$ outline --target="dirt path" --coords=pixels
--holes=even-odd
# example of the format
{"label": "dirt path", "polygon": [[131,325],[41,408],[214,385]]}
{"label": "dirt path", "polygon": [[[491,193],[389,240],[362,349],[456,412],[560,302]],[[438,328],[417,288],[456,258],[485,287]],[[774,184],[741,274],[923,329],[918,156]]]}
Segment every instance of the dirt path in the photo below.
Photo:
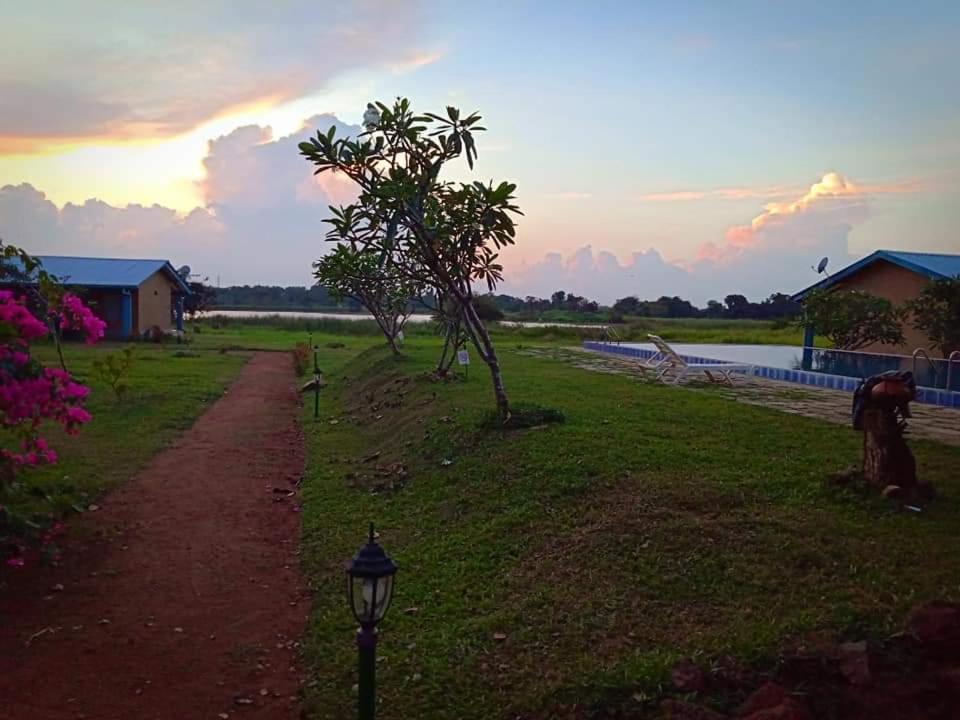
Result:
{"label": "dirt path", "polygon": [[295,658],[309,603],[296,556],[299,522],[295,498],[285,495],[302,474],[304,459],[294,375],[288,354],[255,354],[225,395],[173,446],[159,455],[127,484],[105,498],[102,508],[74,522],[63,563],[57,568],[35,566],[23,570],[0,597],[0,720],[113,720],[221,718],[296,718],[300,710],[295,696],[302,680]]}

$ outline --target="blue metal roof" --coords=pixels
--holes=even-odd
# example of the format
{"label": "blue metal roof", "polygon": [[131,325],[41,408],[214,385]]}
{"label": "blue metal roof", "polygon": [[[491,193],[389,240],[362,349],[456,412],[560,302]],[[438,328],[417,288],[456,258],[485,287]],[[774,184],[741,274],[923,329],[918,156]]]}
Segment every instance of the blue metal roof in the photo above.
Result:
{"label": "blue metal roof", "polygon": [[56,256],[35,256],[42,264],[43,269],[55,276],[64,284],[93,287],[136,288],[158,271],[163,271],[178,284],[181,291],[190,294],[190,287],[167,260],[153,259],[101,258]]}
{"label": "blue metal roof", "polygon": [[947,254],[878,250],[871,254],[793,295],[792,299],[796,301],[801,300],[813,291],[827,288],[873,263],[882,260],[886,261],[935,280],[960,276],[960,254]]}

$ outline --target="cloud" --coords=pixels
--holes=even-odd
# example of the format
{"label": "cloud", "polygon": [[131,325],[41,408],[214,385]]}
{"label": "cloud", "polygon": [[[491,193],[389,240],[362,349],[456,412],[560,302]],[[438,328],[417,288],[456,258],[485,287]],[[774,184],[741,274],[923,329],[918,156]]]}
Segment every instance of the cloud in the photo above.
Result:
{"label": "cloud", "polygon": [[[276,139],[269,128],[248,125],[209,142],[205,163],[206,177],[199,187],[205,203],[185,216],[159,205],[114,207],[95,199],[58,208],[38,190],[28,185],[0,187],[0,237],[38,254],[80,254],[168,258],[177,264],[186,263],[210,277],[221,276],[224,284],[264,283],[303,284],[310,282],[310,264],[330,247],[324,240],[327,205],[349,202],[356,193],[347,179],[328,173],[316,177],[297,151],[297,144],[314,131],[335,124],[339,134],[357,134],[361,128],[343,124],[331,115],[317,115],[306,121],[301,131]],[[553,251],[537,262],[511,262],[511,250],[504,254],[505,278],[501,291],[517,295],[548,296],[558,288],[607,303],[631,294],[645,299],[677,294],[699,304],[734,292],[761,299],[773,292],[796,292],[815,279],[810,266],[826,255],[839,267],[849,259],[848,240],[851,229],[869,219],[872,198],[879,194],[913,192],[924,185],[914,181],[857,184],[838,173],[829,173],[789,201],[769,202],[750,222],[729,228],[717,241],[703,243],[691,259],[669,260],[638,236],[636,246],[642,248],[622,261],[612,253],[585,245],[566,257]]]}
{"label": "cloud", "polygon": [[547,193],[542,196],[548,199],[571,200],[588,199],[593,197],[593,194],[588,192],[572,191],[563,191],[565,192]]}
{"label": "cloud", "polygon": [[639,199],[644,202],[675,202],[711,199],[737,200],[782,198],[797,190],[786,186],[772,186],[758,188],[740,187],[722,188],[706,190],[685,190],[640,194]]}
{"label": "cloud", "polygon": [[434,63],[438,61],[444,57],[446,53],[443,49],[433,51],[413,51],[398,61],[388,64],[389,69],[396,74],[403,74]]}
{"label": "cloud", "polygon": [[70,3],[50,13],[23,2],[4,14],[0,37],[6,59],[0,68],[0,152],[37,152],[51,143],[97,139],[116,140],[169,137],[246,106],[278,103],[321,91],[334,76],[351,68],[402,65],[408,70],[436,59],[436,54],[424,53],[416,47],[422,13],[418,2],[375,2],[371,0],[320,6],[306,0],[244,6],[244,12],[236,12],[234,3],[223,0],[195,3],[176,0],[160,3],[128,3],[119,8],[114,2],[92,0],[87,3]]}
{"label": "cloud", "polygon": [[329,216],[328,205],[349,201],[353,196],[352,188],[341,178],[312,175],[312,168],[298,153],[297,144],[318,129],[336,125],[339,135],[358,134],[361,128],[343,124],[331,115],[318,115],[307,120],[301,130],[287,137],[274,138],[269,128],[248,125],[209,142],[204,164],[207,174],[200,187],[205,203],[184,216],[160,205],[115,207],[95,199],[58,208],[40,191],[27,184],[0,187],[0,238],[38,254],[88,255],[169,258],[176,264],[190,264],[197,272],[213,276],[221,275],[226,283],[310,283],[310,263],[327,251],[323,219]]}
{"label": "cloud", "polygon": [[766,246],[805,245],[816,244],[828,232],[848,232],[852,224],[867,219],[867,193],[842,175],[831,171],[815,183],[799,198],[791,202],[773,202],[766,205],[762,213],[753,218],[749,225],[734,226],[727,230],[723,243],[705,242],[697,251],[694,261],[728,262],[749,250]]}
{"label": "cloud", "polygon": [[[664,295],[679,295],[700,304],[738,292],[753,298],[763,298],[773,292],[796,292],[814,280],[810,265],[826,255],[838,266],[849,260],[848,240],[851,229],[870,218],[870,201],[875,195],[918,192],[926,185],[916,180],[888,183],[856,183],[832,171],[790,201],[770,202],[747,224],[730,227],[720,241],[703,242],[692,259],[668,262],[654,248],[634,254],[623,264],[609,252],[594,253],[590,246],[582,247],[566,260],[553,252],[537,263],[506,264],[507,286],[524,294],[548,295],[559,288],[606,302],[631,294],[649,300]],[[716,196],[731,195],[742,191],[738,188],[709,191]]]}

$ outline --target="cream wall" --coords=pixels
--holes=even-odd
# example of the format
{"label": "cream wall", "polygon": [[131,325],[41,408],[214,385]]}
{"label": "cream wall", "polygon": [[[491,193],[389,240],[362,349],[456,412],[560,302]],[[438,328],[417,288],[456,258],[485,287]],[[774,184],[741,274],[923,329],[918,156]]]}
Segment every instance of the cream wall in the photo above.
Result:
{"label": "cream wall", "polygon": [[[836,283],[831,289],[860,290],[888,299],[896,306],[902,306],[906,300],[917,298],[930,279],[926,277],[884,260],[877,260],[854,274]],[[861,351],[902,354],[910,354],[917,348],[922,347],[929,350],[932,357],[940,356],[940,352],[935,352],[928,337],[913,327],[909,315],[904,324],[903,331],[906,341],[904,345],[898,346],[876,343],[864,347]]]}
{"label": "cream wall", "polygon": [[162,270],[156,272],[141,284],[137,291],[136,304],[136,332],[141,333],[155,325],[164,330],[170,330],[175,326],[171,316],[171,300],[174,284]]}

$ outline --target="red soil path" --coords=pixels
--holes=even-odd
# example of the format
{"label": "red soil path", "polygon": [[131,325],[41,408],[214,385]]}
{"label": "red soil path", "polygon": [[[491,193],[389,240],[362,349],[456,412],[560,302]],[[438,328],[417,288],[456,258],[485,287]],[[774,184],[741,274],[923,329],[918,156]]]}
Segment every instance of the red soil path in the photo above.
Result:
{"label": "red soil path", "polygon": [[295,499],[273,489],[291,490],[303,471],[304,459],[294,375],[289,354],[255,354],[232,386],[175,445],[156,456],[142,472],[103,500],[103,507],[74,522],[60,567],[31,566],[6,576],[10,586],[0,595],[0,720],[112,720],[220,718],[295,718],[300,714],[296,694],[303,680],[295,660],[310,601],[295,557],[300,520]]}

